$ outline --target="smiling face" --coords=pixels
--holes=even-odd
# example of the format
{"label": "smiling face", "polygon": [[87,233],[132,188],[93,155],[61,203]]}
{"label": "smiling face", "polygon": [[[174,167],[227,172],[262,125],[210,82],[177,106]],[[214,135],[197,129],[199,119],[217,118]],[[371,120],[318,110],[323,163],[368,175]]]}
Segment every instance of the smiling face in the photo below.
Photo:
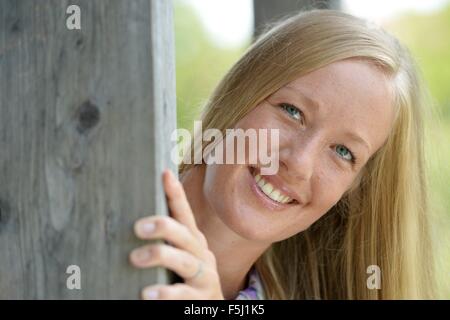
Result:
{"label": "smiling face", "polygon": [[224,223],[235,232],[246,239],[273,242],[285,239],[308,228],[336,204],[355,179],[370,157],[381,147],[388,137],[394,116],[388,81],[382,72],[366,61],[351,59],[333,63],[296,79],[272,94],[237,123],[235,127],[245,129],[254,128],[279,129],[279,169],[276,175],[260,177],[258,166],[240,165],[206,165],[203,192],[208,204]]}

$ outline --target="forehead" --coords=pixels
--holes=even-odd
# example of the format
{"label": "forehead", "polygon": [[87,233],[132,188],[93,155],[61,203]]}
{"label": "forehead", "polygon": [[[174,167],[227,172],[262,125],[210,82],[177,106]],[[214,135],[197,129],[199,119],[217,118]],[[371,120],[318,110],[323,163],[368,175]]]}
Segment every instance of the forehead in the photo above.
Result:
{"label": "forehead", "polygon": [[364,137],[377,150],[387,137],[391,127],[394,115],[392,103],[392,98],[389,81],[382,71],[367,61],[352,59],[335,62],[300,77],[289,83],[279,91],[289,95],[298,96],[305,104],[306,111],[314,114],[314,118],[325,124],[330,128],[336,130],[344,129],[355,132]]}
{"label": "forehead", "polygon": [[286,87],[303,92],[314,99],[322,101],[337,107],[343,104],[348,107],[356,106],[366,109],[378,109],[383,106],[386,112],[390,109],[391,101],[390,97],[389,82],[385,75],[377,68],[368,62],[360,60],[343,60],[328,65],[299,77],[293,81],[286,85]]}

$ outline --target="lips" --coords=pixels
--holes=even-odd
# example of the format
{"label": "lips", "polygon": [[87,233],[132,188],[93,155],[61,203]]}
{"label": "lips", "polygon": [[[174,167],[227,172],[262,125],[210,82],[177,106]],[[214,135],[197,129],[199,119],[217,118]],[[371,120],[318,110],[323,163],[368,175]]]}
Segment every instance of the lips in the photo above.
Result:
{"label": "lips", "polygon": [[286,184],[282,181],[280,177],[276,176],[265,176],[260,174],[260,169],[253,167],[249,167],[249,171],[251,176],[251,188],[259,199],[260,199],[265,206],[273,210],[284,209],[301,203],[297,200],[298,196],[286,186]]}
{"label": "lips", "polygon": [[275,201],[282,203],[290,203],[294,201],[294,200],[275,187],[265,179],[259,174],[256,174],[254,177],[257,184],[263,193],[264,193],[270,198]]}

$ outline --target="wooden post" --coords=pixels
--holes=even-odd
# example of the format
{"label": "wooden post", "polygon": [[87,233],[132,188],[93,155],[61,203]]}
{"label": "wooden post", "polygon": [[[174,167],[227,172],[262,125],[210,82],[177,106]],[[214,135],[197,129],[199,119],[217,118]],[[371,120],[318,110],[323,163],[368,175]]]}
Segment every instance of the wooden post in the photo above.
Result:
{"label": "wooden post", "polygon": [[[135,219],[152,214],[168,214],[160,176],[164,167],[176,168],[170,160],[170,134],[176,127],[173,24],[171,2],[166,0],[70,0],[1,0],[0,5],[0,299],[136,299],[144,285],[170,282],[170,275],[165,269],[139,270],[128,265],[128,253],[142,243],[135,238],[132,228]],[[81,30],[69,30],[65,22],[71,15],[65,12],[70,4],[80,7]],[[76,289],[77,266],[80,271],[81,289]]]}
{"label": "wooden post", "polygon": [[271,0],[253,0],[254,6],[254,23],[255,37],[259,34],[264,27],[266,23],[274,22],[286,15],[291,15],[300,10],[304,10],[317,8],[326,9],[335,9],[339,10],[341,8],[340,4],[340,0],[281,0],[277,1]]}

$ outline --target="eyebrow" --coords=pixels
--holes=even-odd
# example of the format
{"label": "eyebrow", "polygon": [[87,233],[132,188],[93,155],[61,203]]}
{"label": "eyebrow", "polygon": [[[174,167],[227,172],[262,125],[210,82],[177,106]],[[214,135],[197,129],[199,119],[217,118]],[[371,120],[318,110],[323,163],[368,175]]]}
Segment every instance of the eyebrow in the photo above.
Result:
{"label": "eyebrow", "polygon": [[[314,107],[316,110],[320,110],[322,104],[319,101],[315,100],[299,90],[291,87],[287,84],[284,88],[288,89],[295,92],[297,96],[307,104]],[[353,140],[358,142],[363,145],[364,145],[368,152],[370,151],[370,145],[360,136],[350,131],[345,131],[345,135],[349,137]]]}
{"label": "eyebrow", "polygon": [[369,152],[370,148],[369,144],[361,137],[353,132],[348,131],[344,134],[346,135],[352,139],[358,142],[363,145],[364,145],[368,152]]}
{"label": "eyebrow", "polygon": [[308,104],[314,107],[318,110],[320,110],[321,106],[321,103],[315,100],[302,92],[301,91],[291,87],[288,85],[286,85],[285,88],[290,90],[291,91],[295,92],[297,96]]}

